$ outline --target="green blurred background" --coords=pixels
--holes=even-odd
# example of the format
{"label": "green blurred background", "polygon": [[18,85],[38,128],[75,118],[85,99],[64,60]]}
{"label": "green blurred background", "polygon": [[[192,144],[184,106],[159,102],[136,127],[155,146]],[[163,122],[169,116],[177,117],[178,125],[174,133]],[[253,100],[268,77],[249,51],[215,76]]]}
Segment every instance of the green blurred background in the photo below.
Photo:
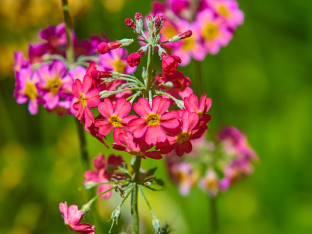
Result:
{"label": "green blurred background", "polygon": [[[239,6],[245,13],[245,24],[239,27],[233,40],[215,56],[209,56],[203,61],[204,85],[206,93],[214,100],[210,112],[212,119],[209,132],[212,137],[222,125],[233,125],[243,130],[247,135],[251,144],[259,155],[260,161],[255,167],[255,173],[234,186],[226,193],[220,194],[218,201],[220,233],[312,233],[312,199],[311,148],[312,74],[311,70],[312,60],[312,0],[266,1],[240,1]],[[70,233],[64,225],[58,207],[59,202],[82,205],[86,202],[82,184],[83,179],[78,147],[78,141],[73,117],[68,116],[60,118],[41,109],[38,115],[32,117],[27,110],[27,105],[18,105],[13,97],[14,81],[12,69],[13,51],[26,50],[28,42],[37,42],[37,30],[49,24],[58,24],[63,20],[59,0],[1,0],[0,5],[0,184],[0,233],[17,234],[40,233]],[[131,17],[138,11],[144,14],[149,13],[151,1],[141,0],[82,0],[69,2],[76,32],[80,39],[103,32],[112,39],[131,38],[134,34],[123,24],[125,17]],[[163,161],[146,160],[143,165],[147,168],[156,165],[160,168],[156,175],[167,180],[166,192],[148,193],[150,201],[162,223],[169,222],[178,234],[199,233],[209,233],[209,204],[207,196],[197,188],[193,189],[189,196],[181,197],[174,186],[169,182],[163,166]],[[116,196],[110,200],[97,203],[105,230],[97,233],[108,233],[110,214],[121,200]],[[92,137],[88,136],[88,147],[92,158],[102,152],[107,156],[112,151],[105,148]],[[140,210],[143,223],[142,233],[154,233],[151,229],[151,219],[145,204],[140,200]],[[113,229],[113,233],[130,230],[128,222],[130,210],[128,204],[123,208],[121,224]],[[193,62],[186,67],[179,68],[192,79],[195,74]],[[197,85],[193,78],[193,88]],[[132,46],[130,51],[138,47]]]}

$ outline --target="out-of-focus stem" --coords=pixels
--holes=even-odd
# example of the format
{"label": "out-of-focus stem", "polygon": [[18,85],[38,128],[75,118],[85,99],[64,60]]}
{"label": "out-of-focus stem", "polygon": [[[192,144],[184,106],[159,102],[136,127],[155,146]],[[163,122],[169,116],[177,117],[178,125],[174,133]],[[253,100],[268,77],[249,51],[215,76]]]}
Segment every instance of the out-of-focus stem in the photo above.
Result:
{"label": "out-of-focus stem", "polygon": [[139,221],[138,202],[138,188],[139,190],[137,183],[139,180],[139,175],[141,163],[141,157],[137,156],[136,156],[133,168],[134,172],[134,176],[133,180],[134,184],[133,189],[131,195],[131,221],[132,225],[131,230],[132,230],[132,234],[139,234]]}
{"label": "out-of-focus stem", "polygon": [[66,55],[67,59],[70,64],[74,63],[74,53],[73,42],[71,36],[72,23],[69,12],[69,8],[67,0],[62,0],[62,5],[64,17],[64,21],[66,26],[67,46],[66,51]]}
{"label": "out-of-focus stem", "polygon": [[217,207],[217,203],[216,199],[218,198],[214,197],[210,197],[209,195],[210,203],[210,214],[211,224],[210,222],[211,228],[211,232],[212,234],[216,234],[218,230],[218,220]]}
{"label": "out-of-focus stem", "polygon": [[81,124],[77,118],[75,118],[75,122],[76,122],[78,136],[79,140],[79,144],[81,157],[82,162],[85,168],[83,169],[88,170],[89,168],[89,158],[87,149],[87,145],[85,135],[84,128],[82,124]]}
{"label": "out-of-focus stem", "polygon": [[195,73],[197,88],[196,86],[197,94],[197,95],[201,95],[203,94],[203,90],[204,82],[203,84],[202,70],[201,63],[202,62],[194,60],[195,64]]}

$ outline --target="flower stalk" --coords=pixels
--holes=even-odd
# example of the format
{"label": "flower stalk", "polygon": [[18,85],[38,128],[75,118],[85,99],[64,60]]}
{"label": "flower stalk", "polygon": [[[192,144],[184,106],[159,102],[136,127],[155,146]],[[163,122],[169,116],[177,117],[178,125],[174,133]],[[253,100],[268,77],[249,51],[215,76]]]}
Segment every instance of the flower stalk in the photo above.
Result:
{"label": "flower stalk", "polygon": [[141,161],[141,157],[137,156],[136,156],[133,167],[134,172],[134,176],[133,180],[134,184],[133,189],[131,195],[131,220],[132,226],[131,231],[132,229],[132,234],[139,234],[139,221],[138,202],[138,186],[137,182],[139,181],[139,177]]}

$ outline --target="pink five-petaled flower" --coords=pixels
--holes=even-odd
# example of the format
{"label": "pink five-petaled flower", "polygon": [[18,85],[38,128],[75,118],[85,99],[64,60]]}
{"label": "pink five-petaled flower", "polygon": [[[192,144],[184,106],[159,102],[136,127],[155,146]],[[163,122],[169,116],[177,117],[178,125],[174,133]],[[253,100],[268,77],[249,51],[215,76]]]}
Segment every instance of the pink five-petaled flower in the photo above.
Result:
{"label": "pink five-petaled flower", "polygon": [[[84,183],[85,184],[89,182],[99,183],[103,182],[104,183],[109,181],[113,175],[118,166],[122,166],[123,160],[121,156],[110,155],[107,161],[108,162],[106,162],[103,154],[98,155],[100,156],[94,158],[93,163],[94,166],[96,170],[89,170],[84,173],[85,180]],[[99,185],[97,190],[97,194],[99,194],[111,188],[111,184],[102,184],[100,185]],[[99,198],[109,199],[112,195],[112,191],[111,191],[107,193],[106,193]]]}
{"label": "pink five-petaled flower", "polygon": [[190,153],[192,150],[192,145],[191,140],[197,139],[201,137],[204,133],[205,132],[196,128],[198,124],[199,118],[197,113],[190,113],[187,111],[181,111],[183,110],[179,111],[181,118],[182,125],[175,129],[168,129],[169,134],[173,134],[167,136],[168,141],[162,143],[158,143],[156,147],[156,149],[161,149],[161,152],[166,154],[170,153],[173,149],[176,149],[176,155],[181,156],[185,153]]}
{"label": "pink five-petaled flower", "polygon": [[75,116],[81,121],[85,120],[84,121],[85,125],[85,127],[90,127],[91,125],[94,121],[94,116],[92,112],[89,107],[97,107],[100,102],[99,92],[98,89],[94,88],[92,90],[92,78],[89,74],[85,75],[82,84],[79,79],[76,79],[74,84],[72,87],[73,95],[78,99],[73,105],[73,109],[76,111]]}
{"label": "pink five-petaled flower", "polygon": [[131,103],[127,102],[125,98],[118,98],[114,106],[112,102],[109,98],[105,98],[98,106],[98,109],[101,115],[105,117],[107,119],[97,119],[95,122],[95,126],[99,128],[99,133],[106,136],[110,133],[113,128],[114,130],[114,134],[113,134],[115,142],[119,143],[119,134],[123,133],[125,132],[125,128],[130,120],[137,117],[133,115],[127,116],[131,110]]}
{"label": "pink five-petaled flower", "polygon": [[125,151],[132,155],[139,156],[143,158],[147,157],[155,159],[161,159],[162,157],[160,152],[158,151],[151,151],[147,152],[147,150],[151,149],[152,147],[146,143],[144,139],[143,138],[135,139],[134,138],[132,134],[128,132],[119,135],[119,141],[120,141],[122,145],[115,144],[114,143],[113,148],[120,151]]}
{"label": "pink five-petaled flower", "polygon": [[45,106],[49,109],[55,108],[59,103],[61,99],[71,94],[71,89],[68,87],[71,87],[73,83],[73,79],[69,76],[65,76],[66,70],[66,65],[60,61],[55,60],[49,65],[44,65],[39,68],[37,72],[40,78],[40,82],[38,85],[41,91],[41,95],[45,102]]}
{"label": "pink five-petaled flower", "polygon": [[164,53],[161,54],[162,62],[162,68],[164,73],[170,75],[175,71],[176,71],[178,64],[182,62],[180,58],[181,57],[179,57],[175,55],[169,56],[168,54]]}
{"label": "pink five-petaled flower", "polygon": [[28,108],[31,114],[37,114],[38,110],[38,104],[40,100],[40,99],[36,85],[39,81],[39,77],[38,77],[37,73],[33,73],[32,69],[29,67],[25,68],[23,68],[16,72],[16,85],[15,83],[16,88],[14,92],[14,96],[19,104],[23,104],[29,100],[29,103]]}
{"label": "pink five-petaled flower", "polygon": [[168,109],[170,105],[169,99],[160,96],[156,96],[152,102],[152,109],[149,103],[145,98],[139,98],[138,102],[133,104],[133,108],[136,113],[143,118],[136,118],[132,120],[128,123],[128,130],[133,134],[135,138],[142,138],[145,134],[145,140],[148,145],[152,144],[154,145],[158,142],[162,142],[166,141],[166,134],[163,128],[171,129],[175,128],[179,126],[179,116],[178,112],[174,111],[170,111],[165,113]]}
{"label": "pink five-petaled flower", "polygon": [[75,205],[68,206],[66,202],[64,203],[60,203],[59,206],[60,211],[64,220],[65,225],[71,230],[77,232],[85,234],[93,234],[95,233],[94,228],[95,230],[95,226],[92,225],[87,223],[79,223],[81,220],[84,214],[83,215],[83,211],[79,210],[77,206]]}

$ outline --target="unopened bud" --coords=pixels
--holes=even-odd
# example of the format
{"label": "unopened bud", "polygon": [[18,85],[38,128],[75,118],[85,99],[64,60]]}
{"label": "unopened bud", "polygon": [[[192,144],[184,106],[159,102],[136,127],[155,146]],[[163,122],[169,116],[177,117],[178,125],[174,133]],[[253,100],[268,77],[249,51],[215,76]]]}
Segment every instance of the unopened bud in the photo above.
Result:
{"label": "unopened bud", "polygon": [[100,54],[104,54],[110,51],[111,50],[118,48],[122,46],[122,42],[120,41],[117,41],[113,42],[105,43],[107,42],[101,42],[97,47],[97,49]]}
{"label": "unopened bud", "polygon": [[156,14],[154,25],[156,29],[160,29],[163,23],[163,19],[164,19],[163,15],[159,14],[157,16]]}
{"label": "unopened bud", "polygon": [[111,78],[112,76],[112,72],[105,71],[101,71],[95,70],[91,72],[91,77],[97,80],[101,78]]}
{"label": "unopened bud", "polygon": [[169,81],[167,82],[163,85],[167,88],[172,88],[174,86],[172,82]]}
{"label": "unopened bud", "polygon": [[88,181],[88,182],[84,184],[85,189],[88,190],[93,188],[97,186],[99,184],[92,181]]}
{"label": "unopened bud", "polygon": [[185,109],[184,102],[180,100],[178,100],[177,99],[176,104],[179,109]]}
{"label": "unopened bud", "polygon": [[92,200],[91,201],[82,206],[81,210],[83,213],[83,215],[87,214],[90,210],[91,206],[93,202],[91,202]]}
{"label": "unopened bud", "polygon": [[192,31],[190,30],[188,30],[184,32],[179,34],[179,36],[181,39],[185,39],[185,38],[193,36],[192,35]]}
{"label": "unopened bud", "polygon": [[145,181],[144,186],[150,186],[152,184],[149,180],[148,182],[146,182]]}
{"label": "unopened bud", "polygon": [[158,53],[162,60],[163,58],[163,56],[168,56],[168,55],[165,49],[164,49],[160,46],[158,46]]}
{"label": "unopened bud", "polygon": [[111,230],[115,222],[117,223],[115,224],[118,224],[118,220],[119,220],[121,213],[119,205],[112,213],[111,216],[111,220],[113,221],[111,227],[109,231],[110,234],[111,232]]}
{"label": "unopened bud", "polygon": [[128,18],[125,19],[125,23],[130,29],[134,30],[136,27],[136,25],[132,19]]}
{"label": "unopened bud", "polygon": [[143,19],[143,17],[141,13],[137,12],[136,14],[135,12],[135,20],[139,21],[139,20]]}
{"label": "unopened bud", "polygon": [[156,233],[161,233],[161,224],[159,219],[155,216],[154,215],[152,222],[152,224],[154,228]]}

